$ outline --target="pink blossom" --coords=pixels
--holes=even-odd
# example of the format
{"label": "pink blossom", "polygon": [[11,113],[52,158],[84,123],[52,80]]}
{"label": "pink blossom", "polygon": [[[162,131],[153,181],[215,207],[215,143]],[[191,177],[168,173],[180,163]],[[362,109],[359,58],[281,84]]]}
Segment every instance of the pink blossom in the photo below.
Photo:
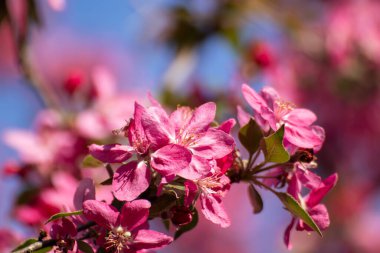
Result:
{"label": "pink blossom", "polygon": [[231,222],[222,204],[222,199],[226,194],[230,187],[230,181],[228,177],[224,175],[218,174],[214,174],[214,175],[202,178],[192,181],[189,180],[185,182],[186,197],[185,198],[185,206],[191,206],[198,192],[199,196],[201,205],[201,210],[205,217],[212,222],[219,225],[224,228],[230,226]]}
{"label": "pink blossom", "polygon": [[[310,171],[306,170],[306,171],[298,167],[295,173],[289,182],[288,193],[293,196],[310,215],[311,217],[320,229],[323,230],[327,229],[330,224],[329,214],[325,205],[320,203],[323,198],[335,185],[337,183],[338,177],[336,173],[330,176],[322,181],[321,178]],[[284,241],[287,247],[290,248],[292,247],[290,243],[290,233],[292,228],[296,223],[296,229],[300,231],[304,230],[309,231],[314,231],[301,220],[299,220],[293,217],[290,223],[286,229],[284,236]],[[311,190],[305,197],[300,194],[303,186]]]}
{"label": "pink blossom", "polygon": [[167,245],[171,243],[173,239],[167,235],[151,230],[145,229],[149,213],[150,203],[146,200],[137,200],[125,203],[120,212],[114,207],[105,203],[93,200],[88,200],[83,203],[84,211],[84,216],[88,219],[96,222],[101,227],[107,230],[107,234],[102,234],[103,237],[98,240],[107,250],[111,249],[116,252],[134,253],[144,249],[159,248]]}
{"label": "pink blossom", "polygon": [[[320,149],[324,140],[324,130],[318,126],[312,125],[317,118],[315,114],[309,110],[305,109],[297,108],[289,102],[282,100],[273,88],[264,88],[260,94],[257,93],[247,85],[243,84],[242,89],[243,95],[248,104],[253,108],[255,120],[262,128],[266,133],[270,130],[277,131],[284,123],[285,129],[284,141],[291,150],[292,147],[309,148],[313,148],[316,152]],[[240,111],[240,119],[246,123],[247,117]]]}

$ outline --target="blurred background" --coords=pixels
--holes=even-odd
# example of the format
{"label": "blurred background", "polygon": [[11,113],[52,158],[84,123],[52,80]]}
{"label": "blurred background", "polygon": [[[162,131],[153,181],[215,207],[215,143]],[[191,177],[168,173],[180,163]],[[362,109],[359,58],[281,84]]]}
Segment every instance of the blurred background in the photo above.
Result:
{"label": "blurred background", "polygon": [[[244,105],[240,90],[241,83],[246,83],[258,90],[265,85],[273,86],[284,97],[292,101],[298,106],[312,109],[318,116],[317,123],[325,128],[327,139],[318,156],[319,174],[325,176],[337,171],[341,180],[325,201],[330,213],[331,225],[322,239],[315,234],[293,232],[293,252],[380,252],[380,161],[380,70],[380,0],[144,0],[81,1],[63,0],[0,0],[0,6],[0,154],[1,173],[0,180],[1,201],[0,208],[0,252],[26,237],[35,235],[42,220],[61,209],[59,204],[72,197],[73,191],[81,177],[91,176],[102,180],[102,176],[92,170],[80,170],[79,165],[86,153],[86,145],[95,142],[109,142],[113,139],[112,130],[119,129],[132,114],[134,100],[145,101],[148,90],[169,108],[174,108],[179,104],[198,105],[206,101],[215,101],[218,105],[218,116],[220,120],[236,115],[236,105]],[[232,222],[231,228],[223,229],[201,218],[199,225],[170,246],[158,252],[288,252],[282,241],[283,233],[290,217],[276,198],[264,191],[264,212],[254,216],[248,200],[246,185],[234,185],[224,201]]]}

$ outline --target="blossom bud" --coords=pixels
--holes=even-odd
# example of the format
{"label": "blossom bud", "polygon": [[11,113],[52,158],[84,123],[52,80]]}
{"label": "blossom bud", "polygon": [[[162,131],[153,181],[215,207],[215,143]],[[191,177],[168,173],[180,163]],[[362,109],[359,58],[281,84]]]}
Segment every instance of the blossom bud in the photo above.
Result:
{"label": "blossom bud", "polygon": [[272,66],[274,62],[274,60],[271,52],[268,46],[264,43],[255,43],[252,47],[251,51],[251,55],[252,59],[259,67],[263,68],[267,68]]}
{"label": "blossom bud", "polygon": [[187,207],[181,206],[175,206],[170,209],[171,216],[171,220],[174,225],[178,226],[182,226],[187,224],[191,222],[192,220],[192,212]]}

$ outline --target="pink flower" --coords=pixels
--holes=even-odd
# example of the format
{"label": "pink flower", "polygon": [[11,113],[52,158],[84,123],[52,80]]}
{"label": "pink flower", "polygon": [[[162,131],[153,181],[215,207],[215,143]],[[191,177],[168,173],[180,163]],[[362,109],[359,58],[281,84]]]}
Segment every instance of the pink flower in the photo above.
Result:
{"label": "pink flower", "polygon": [[[291,179],[289,183],[288,192],[291,195],[297,200],[310,215],[311,217],[321,230],[327,229],[330,223],[329,215],[325,205],[320,203],[323,198],[335,185],[338,179],[338,177],[336,173],[330,176],[322,181],[320,177],[311,172],[307,170],[303,171],[299,166]],[[288,226],[285,231],[284,237],[284,241],[286,245],[289,249],[292,247],[290,243],[290,234],[291,230],[296,223],[296,229],[300,231],[305,230],[310,231],[314,231],[301,220],[297,220],[297,219],[293,217],[290,224]],[[302,186],[304,186],[310,190],[309,194],[304,197],[301,194]]]}
{"label": "pink flower", "polygon": [[[138,161],[133,161],[123,165],[117,169],[113,181],[113,189],[116,197],[120,200],[132,201],[149,187],[151,173],[149,165],[164,177],[172,178],[178,175],[187,179],[196,179],[209,174],[216,159],[224,158],[234,150],[234,139],[223,130],[230,130],[234,124],[234,121],[227,121],[220,129],[210,128],[210,124],[215,119],[215,103],[207,103],[193,110],[187,107],[180,107],[169,116],[157,102],[153,101],[155,105],[148,108],[144,108],[136,102],[134,116],[127,127],[126,132],[131,146],[115,144],[101,146],[94,144],[89,147],[91,154],[96,158],[107,163],[120,163],[125,162],[135,154],[140,157]],[[149,155],[149,159],[142,160]]]}
{"label": "pink flower", "polygon": [[213,175],[196,180],[192,181],[189,180],[185,182],[185,190],[186,194],[184,203],[187,208],[192,205],[195,198],[198,193],[201,204],[201,210],[205,217],[212,222],[219,225],[224,228],[230,226],[230,221],[227,214],[224,209],[222,203],[222,199],[226,194],[230,187],[230,181],[228,177],[224,175],[218,174]]}
{"label": "pink flower", "polygon": [[[152,159],[151,163],[152,167],[164,176],[178,175],[187,179],[196,179],[201,177],[210,173],[212,168],[212,160],[223,158],[234,150],[234,141],[232,137],[222,130],[209,127],[215,117],[216,107],[214,103],[210,102],[200,106],[192,111],[189,107],[180,107],[169,116],[166,113],[161,107],[152,107],[142,113],[142,125],[145,131],[147,138],[151,144],[151,148],[156,151],[152,155]],[[186,161],[181,161],[182,164],[177,163],[173,164],[180,157],[187,157]],[[171,150],[175,150],[175,159],[169,159],[172,152]],[[188,166],[185,162],[189,162]]]}
{"label": "pink flower", "polygon": [[114,252],[134,253],[144,249],[159,248],[171,243],[173,239],[167,235],[151,230],[144,229],[147,225],[147,221],[149,214],[150,203],[146,200],[137,200],[125,203],[120,212],[114,207],[105,203],[93,200],[88,200],[83,203],[84,211],[84,216],[88,219],[96,222],[101,227],[107,231],[107,234],[102,234],[98,241],[105,248]]}
{"label": "pink flower", "polygon": [[[254,116],[256,121],[266,133],[270,130],[277,131],[284,123],[285,127],[285,132],[284,139],[285,143],[291,150],[295,147],[304,148],[311,148],[317,151],[321,148],[324,140],[324,131],[321,127],[312,125],[317,118],[315,114],[309,110],[305,109],[297,108],[291,103],[282,100],[273,88],[264,88],[260,94],[257,93],[247,85],[243,83],[242,88],[243,95],[248,104],[254,109]],[[247,119],[246,114],[240,110],[239,121],[244,124]]]}

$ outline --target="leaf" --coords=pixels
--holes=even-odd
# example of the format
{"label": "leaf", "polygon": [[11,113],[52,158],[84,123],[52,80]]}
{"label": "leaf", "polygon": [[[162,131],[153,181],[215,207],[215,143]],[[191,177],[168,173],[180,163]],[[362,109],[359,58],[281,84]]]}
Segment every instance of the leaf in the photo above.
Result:
{"label": "leaf", "polygon": [[21,244],[10,252],[14,252],[19,250],[22,249],[23,249],[27,247],[36,242],[38,242],[38,240],[36,239],[30,238],[32,239],[28,239]]}
{"label": "leaf", "polygon": [[265,146],[264,151],[265,159],[267,162],[282,163],[289,161],[290,157],[289,153],[288,153],[284,147],[283,143],[284,131],[284,125],[282,125],[281,128],[271,135],[267,137],[264,137],[264,142]]}
{"label": "leaf", "polygon": [[46,253],[51,251],[53,247],[54,246],[47,246],[49,247],[45,247],[35,251],[32,252],[34,253]]}
{"label": "leaf", "polygon": [[83,168],[92,168],[101,167],[103,166],[103,162],[102,162],[95,158],[91,155],[87,155],[83,160],[81,166]]}
{"label": "leaf", "polygon": [[305,222],[305,223],[322,237],[323,237],[321,231],[317,225],[306,210],[298,203],[296,199],[287,193],[281,192],[274,192],[284,205],[288,211],[298,218]]}
{"label": "leaf", "polygon": [[263,136],[260,128],[257,124],[253,119],[249,119],[251,120],[244,126],[239,130],[239,132],[238,136],[241,143],[247,150],[250,154],[254,154],[259,147],[262,136]]}
{"label": "leaf", "polygon": [[87,243],[83,241],[79,240],[77,240],[78,249],[83,252],[86,253],[94,253],[94,252],[91,246]]}
{"label": "leaf", "polygon": [[102,185],[111,185],[113,180],[113,178],[109,178],[100,183]]}
{"label": "leaf", "polygon": [[162,212],[171,208],[176,203],[177,199],[174,194],[163,194],[155,199],[154,201],[151,201],[151,207],[149,211],[149,218],[154,218],[160,216]]}
{"label": "leaf", "polygon": [[78,215],[79,215],[83,214],[83,210],[78,210],[76,211],[70,212],[66,212],[58,213],[50,217],[45,223],[46,224],[57,219],[69,216]]}
{"label": "leaf", "polygon": [[170,194],[172,194],[178,199],[184,196],[185,194],[185,187],[183,185],[173,184],[166,184],[163,188],[164,191]]}
{"label": "leaf", "polygon": [[170,220],[168,219],[162,219],[163,224],[167,231],[169,231],[170,227]]}
{"label": "leaf", "polygon": [[250,202],[253,208],[253,212],[256,214],[261,212],[263,209],[263,201],[261,196],[258,191],[257,191],[253,185],[254,184],[250,184],[248,189],[249,199],[250,197]]}
{"label": "leaf", "polygon": [[38,11],[37,5],[35,1],[36,0],[28,0],[27,3],[27,8],[28,19],[32,22],[30,23],[35,23],[36,25],[41,26],[42,24],[41,18]]}
{"label": "leaf", "polygon": [[179,238],[182,234],[191,230],[197,225],[199,219],[198,214],[198,212],[196,208],[195,207],[192,213],[192,221],[189,223],[183,226],[179,226],[176,232],[175,233],[174,238],[175,240]]}

